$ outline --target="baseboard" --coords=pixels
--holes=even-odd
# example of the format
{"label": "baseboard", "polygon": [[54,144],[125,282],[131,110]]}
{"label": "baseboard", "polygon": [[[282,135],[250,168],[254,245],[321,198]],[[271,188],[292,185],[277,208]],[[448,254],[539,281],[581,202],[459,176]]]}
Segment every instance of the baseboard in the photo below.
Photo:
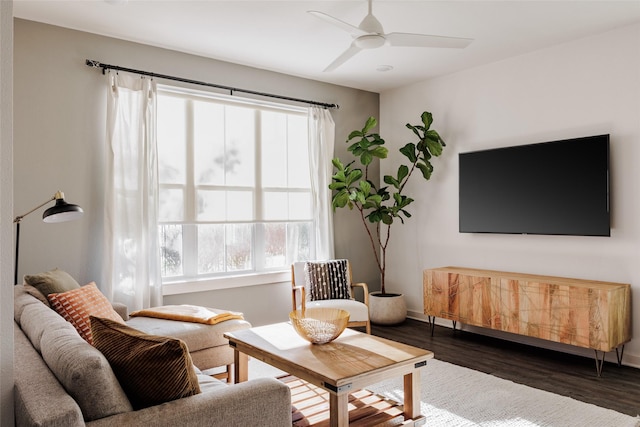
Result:
{"label": "baseboard", "polygon": [[[594,358],[594,351],[592,350],[530,337],[483,328],[465,325],[458,322],[457,327],[463,330],[490,337],[496,338],[547,349],[581,356],[589,358]],[[629,367],[640,368],[640,356],[624,352],[622,364]],[[424,322],[428,322],[427,316],[422,313],[408,310],[407,315],[408,318]],[[440,318],[436,318],[435,323],[440,326],[452,328],[452,321]],[[617,361],[615,352],[610,352],[605,355],[606,361],[616,363]]]}

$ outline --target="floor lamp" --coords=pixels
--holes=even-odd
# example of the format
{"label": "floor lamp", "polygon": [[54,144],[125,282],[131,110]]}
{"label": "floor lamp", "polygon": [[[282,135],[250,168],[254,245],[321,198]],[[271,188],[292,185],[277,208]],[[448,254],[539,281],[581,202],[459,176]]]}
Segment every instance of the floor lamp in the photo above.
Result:
{"label": "floor lamp", "polygon": [[54,194],[54,196],[22,215],[17,216],[13,221],[16,225],[16,237],[15,260],[14,284],[18,284],[18,263],[20,232],[20,224],[23,218],[49,203],[55,200],[56,201],[55,205],[45,210],[42,217],[45,223],[54,223],[70,221],[80,218],[83,214],[82,208],[77,205],[67,203],[64,199],[64,193],[59,191]]}

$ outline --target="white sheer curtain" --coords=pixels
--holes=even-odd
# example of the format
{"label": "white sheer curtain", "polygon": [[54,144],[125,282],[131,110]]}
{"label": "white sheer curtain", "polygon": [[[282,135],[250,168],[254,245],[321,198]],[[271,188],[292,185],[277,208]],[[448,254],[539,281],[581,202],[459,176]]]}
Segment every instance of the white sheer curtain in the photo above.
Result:
{"label": "white sheer curtain", "polygon": [[158,200],[156,134],[156,84],[150,79],[131,75],[109,72],[107,94],[107,152],[105,204],[105,240],[107,247],[105,251],[105,279],[101,287],[109,299],[126,304],[131,311],[162,304],[160,257],[157,220]]}
{"label": "white sheer curtain", "polygon": [[309,107],[309,155],[311,179],[312,204],[315,224],[316,260],[334,259],[333,215],[331,201],[331,191],[328,187],[331,182],[333,171],[332,160],[334,151],[335,135],[335,125],[329,110],[318,107]]}

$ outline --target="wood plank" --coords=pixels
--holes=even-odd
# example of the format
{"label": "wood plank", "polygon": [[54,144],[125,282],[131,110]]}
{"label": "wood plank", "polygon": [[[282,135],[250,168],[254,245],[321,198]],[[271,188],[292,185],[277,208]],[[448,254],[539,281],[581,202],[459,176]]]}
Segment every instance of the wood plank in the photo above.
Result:
{"label": "wood plank", "polygon": [[[298,427],[308,426],[319,427],[330,427],[329,414],[329,407],[330,393],[318,387],[290,375],[278,378],[290,387],[292,398],[292,414],[293,426]],[[348,405],[349,409],[348,418],[349,426],[367,426],[398,425],[405,421],[402,406],[397,402],[375,394],[365,389],[352,392],[348,396]],[[315,396],[312,404],[307,397],[311,395]]]}

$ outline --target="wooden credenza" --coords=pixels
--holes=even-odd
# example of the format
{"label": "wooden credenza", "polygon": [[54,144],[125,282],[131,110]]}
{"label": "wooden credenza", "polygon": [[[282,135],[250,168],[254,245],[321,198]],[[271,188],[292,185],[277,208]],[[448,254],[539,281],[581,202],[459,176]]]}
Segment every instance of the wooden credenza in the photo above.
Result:
{"label": "wooden credenza", "polygon": [[538,338],[596,350],[596,363],[598,359],[598,351],[607,352],[622,346],[631,339],[631,290],[629,284],[625,284],[535,275],[452,267],[423,270],[424,314],[476,326]]}

